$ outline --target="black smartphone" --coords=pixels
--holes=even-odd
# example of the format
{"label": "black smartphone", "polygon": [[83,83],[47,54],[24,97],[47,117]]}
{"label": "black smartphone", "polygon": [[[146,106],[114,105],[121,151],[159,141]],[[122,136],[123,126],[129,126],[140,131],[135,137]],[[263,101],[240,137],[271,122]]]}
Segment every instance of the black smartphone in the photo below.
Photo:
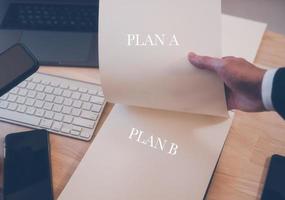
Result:
{"label": "black smartphone", "polygon": [[33,55],[24,45],[20,44],[16,44],[11,47],[0,54],[0,96],[1,96],[7,92],[38,70],[39,66],[39,65],[37,60]]}
{"label": "black smartphone", "polygon": [[49,143],[49,133],[45,130],[35,130],[33,131],[23,132],[10,134],[5,137],[4,165],[3,196],[3,200],[53,200],[52,180],[50,160]]}
{"label": "black smartphone", "polygon": [[284,156],[276,155],[276,154],[271,157],[271,159],[267,176],[263,190],[261,200],[285,200],[285,158]]}

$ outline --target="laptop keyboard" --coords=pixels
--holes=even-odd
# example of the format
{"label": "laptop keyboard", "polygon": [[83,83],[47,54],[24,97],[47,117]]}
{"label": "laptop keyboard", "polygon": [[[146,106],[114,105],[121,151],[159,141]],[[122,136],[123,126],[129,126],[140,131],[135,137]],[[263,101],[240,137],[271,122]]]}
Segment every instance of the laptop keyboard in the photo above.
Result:
{"label": "laptop keyboard", "polygon": [[90,32],[98,32],[98,6],[94,5],[60,5],[42,4],[12,3],[9,7],[6,15],[1,25],[1,29],[13,29],[36,30],[61,31]]}

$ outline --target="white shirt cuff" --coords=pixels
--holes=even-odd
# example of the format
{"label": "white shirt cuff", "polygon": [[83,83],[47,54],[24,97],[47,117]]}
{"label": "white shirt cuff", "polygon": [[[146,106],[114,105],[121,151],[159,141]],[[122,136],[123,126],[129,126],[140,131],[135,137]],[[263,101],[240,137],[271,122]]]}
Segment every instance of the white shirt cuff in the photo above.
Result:
{"label": "white shirt cuff", "polygon": [[273,80],[276,73],[278,69],[270,69],[269,71],[268,69],[264,75],[262,82],[262,90],[261,88],[262,100],[263,104],[266,109],[266,110],[271,111],[275,110],[272,102],[272,96]]}

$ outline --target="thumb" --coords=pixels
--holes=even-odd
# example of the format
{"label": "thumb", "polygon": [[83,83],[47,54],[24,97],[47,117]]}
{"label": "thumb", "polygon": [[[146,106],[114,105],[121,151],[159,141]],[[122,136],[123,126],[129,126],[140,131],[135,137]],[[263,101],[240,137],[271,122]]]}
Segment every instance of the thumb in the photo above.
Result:
{"label": "thumb", "polygon": [[189,62],[195,66],[196,67],[202,69],[204,69],[215,72],[217,73],[223,66],[224,68],[224,60],[222,59],[205,56],[201,56],[197,55],[196,54],[191,52],[191,53],[188,54],[188,58]]}

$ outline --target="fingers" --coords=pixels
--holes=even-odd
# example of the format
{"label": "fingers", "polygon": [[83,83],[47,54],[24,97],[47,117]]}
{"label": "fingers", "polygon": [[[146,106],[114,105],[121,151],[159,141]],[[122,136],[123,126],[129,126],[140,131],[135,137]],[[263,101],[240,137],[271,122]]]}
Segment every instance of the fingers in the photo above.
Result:
{"label": "fingers", "polygon": [[217,72],[223,67],[224,67],[224,60],[222,59],[205,56],[201,56],[197,55],[196,54],[191,52],[191,53],[188,54],[188,58],[189,62],[195,66],[196,67],[201,69],[205,69],[210,71]]}
{"label": "fingers", "polygon": [[237,57],[232,56],[225,56],[221,58],[224,59],[233,59]]}
{"label": "fingers", "polygon": [[230,88],[228,88],[225,84],[225,92],[227,107],[228,110],[232,110],[235,109],[234,103],[233,94]]}

